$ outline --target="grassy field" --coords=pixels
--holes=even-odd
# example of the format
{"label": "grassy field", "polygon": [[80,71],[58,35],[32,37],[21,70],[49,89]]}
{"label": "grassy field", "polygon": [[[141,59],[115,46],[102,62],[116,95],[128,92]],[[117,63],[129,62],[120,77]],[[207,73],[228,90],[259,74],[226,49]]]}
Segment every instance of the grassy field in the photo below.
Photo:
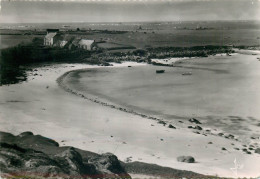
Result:
{"label": "grassy field", "polygon": [[134,49],[135,47],[129,45],[125,45],[111,42],[106,42],[108,43],[98,43],[97,47],[98,46],[100,48],[108,50],[112,50],[125,49]]}
{"label": "grassy field", "polygon": [[[1,44],[1,48],[4,48],[14,44],[14,45],[22,41],[26,41],[33,38],[35,35],[43,37],[47,28],[59,28],[61,31],[70,35],[77,36],[83,38],[99,40],[104,40],[111,43],[104,45],[109,48],[115,44],[123,44],[127,46],[133,46],[137,48],[154,47],[162,47],[166,46],[185,47],[211,45],[215,45],[219,46],[231,44],[237,46],[260,46],[260,22],[257,21],[253,22],[248,22],[196,22],[168,23],[133,23],[126,24],[122,23],[117,25],[113,24],[86,24],[69,24],[69,28],[64,29],[61,24],[52,24],[48,26],[48,24],[35,25],[31,25],[25,28],[19,28],[15,26],[10,29],[0,29]],[[197,29],[198,26],[203,28],[201,29]],[[75,30],[79,27],[80,31]],[[4,34],[12,34],[10,35],[2,35]],[[15,34],[21,34],[19,35],[13,35]]]}

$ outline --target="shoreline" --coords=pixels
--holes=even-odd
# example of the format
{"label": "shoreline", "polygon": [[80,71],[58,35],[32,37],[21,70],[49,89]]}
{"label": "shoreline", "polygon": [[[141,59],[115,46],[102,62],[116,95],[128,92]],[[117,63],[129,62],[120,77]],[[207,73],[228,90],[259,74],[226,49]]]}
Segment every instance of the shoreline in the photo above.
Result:
{"label": "shoreline", "polygon": [[101,101],[102,100],[97,100],[98,96],[93,95],[89,94],[89,95],[93,97],[90,97],[83,94],[78,93],[74,91],[68,87],[67,88],[65,84],[63,81],[67,76],[68,75],[73,72],[77,72],[86,70],[88,69],[77,69],[79,70],[75,70],[69,71],[65,73],[56,80],[59,86],[66,91],[72,94],[82,98],[90,101],[101,105],[107,107],[121,111],[134,115],[139,116],[143,118],[151,119],[159,122],[163,122],[166,120],[144,114],[134,111],[133,110],[118,106],[115,104],[110,103]]}
{"label": "shoreline", "polygon": [[[155,163],[161,165],[184,170],[188,168],[192,171],[199,173],[210,175],[233,176],[233,172],[228,169],[233,166],[233,161],[235,156],[242,156],[237,160],[245,162],[245,171],[239,176],[251,176],[255,177],[254,171],[258,171],[252,167],[248,168],[249,163],[257,159],[253,156],[241,155],[241,152],[231,151],[221,151],[221,147],[225,146],[228,150],[231,146],[230,141],[236,145],[240,145],[238,142],[216,136],[205,136],[196,134],[189,129],[182,128],[172,129],[166,127],[154,120],[135,115],[116,109],[109,108],[78,97],[74,95],[70,95],[58,86],[56,79],[63,74],[75,69],[90,68],[100,67],[96,66],[81,65],[73,67],[64,67],[58,64],[52,71],[44,69],[38,69],[38,73],[42,74],[42,76],[30,76],[28,82],[2,87],[0,88],[0,92],[4,92],[0,98],[1,104],[0,122],[2,131],[11,131],[17,133],[30,130],[58,141],[64,146],[68,145],[95,152],[100,153],[105,151],[115,153],[122,161],[131,156],[133,161],[143,161],[147,163]],[[198,163],[192,164],[181,163],[176,161],[176,157],[180,155],[193,155]],[[208,141],[213,141],[214,144],[208,145]],[[201,145],[197,146],[197,141],[200,141]],[[19,93],[14,95],[12,91]],[[62,131],[67,131],[65,135]],[[212,153],[216,155],[212,158]],[[194,151],[201,151],[199,153]]]}

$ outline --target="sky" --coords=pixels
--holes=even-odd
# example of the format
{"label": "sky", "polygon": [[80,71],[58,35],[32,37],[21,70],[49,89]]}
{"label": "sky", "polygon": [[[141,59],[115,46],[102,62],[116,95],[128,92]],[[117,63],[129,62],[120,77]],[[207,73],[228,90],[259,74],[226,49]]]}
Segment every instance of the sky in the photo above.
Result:
{"label": "sky", "polygon": [[61,22],[127,22],[150,21],[184,21],[207,20],[260,20],[260,0],[0,0],[1,5],[0,16],[0,23],[38,23]]}

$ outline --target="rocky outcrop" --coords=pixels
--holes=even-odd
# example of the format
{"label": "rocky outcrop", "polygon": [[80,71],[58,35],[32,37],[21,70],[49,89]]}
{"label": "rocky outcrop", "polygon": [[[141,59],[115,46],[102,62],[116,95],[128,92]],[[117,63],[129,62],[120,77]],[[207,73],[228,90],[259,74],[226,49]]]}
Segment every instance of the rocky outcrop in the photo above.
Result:
{"label": "rocky outcrop", "polygon": [[116,156],[109,153],[100,155],[70,147],[59,147],[58,143],[51,139],[38,135],[34,135],[30,132],[26,132],[22,133],[17,136],[8,133],[0,132],[0,168],[2,176],[13,177],[17,176],[21,177],[38,178],[46,178],[50,177],[61,178],[106,178],[110,177],[117,178],[130,178],[130,177],[120,163]]}
{"label": "rocky outcrop", "polygon": [[[9,133],[0,132],[0,169],[1,173],[0,176],[6,176],[6,178],[61,178],[59,179],[68,178],[131,178],[128,173],[141,174],[163,178],[180,178],[184,177],[193,178],[213,177],[201,175],[193,172],[183,170],[179,170],[167,167],[162,167],[154,164],[150,164],[139,162],[130,162],[126,163],[119,161],[117,157],[111,153],[99,154],[71,147],[59,147],[59,144],[53,140],[39,135],[35,135],[31,132],[24,132],[16,136]],[[189,158],[185,157],[180,160],[183,162],[195,162],[194,157]]]}

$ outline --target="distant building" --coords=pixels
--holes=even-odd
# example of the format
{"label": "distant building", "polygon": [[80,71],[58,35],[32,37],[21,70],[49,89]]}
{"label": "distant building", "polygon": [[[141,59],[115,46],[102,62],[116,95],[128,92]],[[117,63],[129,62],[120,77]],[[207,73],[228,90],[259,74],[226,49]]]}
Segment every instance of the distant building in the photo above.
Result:
{"label": "distant building", "polygon": [[55,41],[55,35],[56,37],[57,33],[48,33],[44,38],[44,45],[47,46],[53,46],[53,45]]}
{"label": "distant building", "polygon": [[59,44],[59,46],[63,48],[63,47],[69,42],[65,40],[61,40]]}
{"label": "distant building", "polygon": [[91,51],[92,50],[95,48],[96,44],[94,40],[81,39],[78,43],[79,48],[80,48]]}
{"label": "distant building", "polygon": [[71,43],[70,42],[68,46],[69,50],[73,50],[79,48],[79,41],[82,39],[78,38],[76,38],[72,40]]}
{"label": "distant building", "polygon": [[44,38],[44,45],[47,46],[53,46],[60,38],[58,32],[59,34],[59,29],[47,29],[47,33],[45,37]]}
{"label": "distant building", "polygon": [[46,29],[48,35],[48,33],[58,33],[59,31],[59,29]]}

